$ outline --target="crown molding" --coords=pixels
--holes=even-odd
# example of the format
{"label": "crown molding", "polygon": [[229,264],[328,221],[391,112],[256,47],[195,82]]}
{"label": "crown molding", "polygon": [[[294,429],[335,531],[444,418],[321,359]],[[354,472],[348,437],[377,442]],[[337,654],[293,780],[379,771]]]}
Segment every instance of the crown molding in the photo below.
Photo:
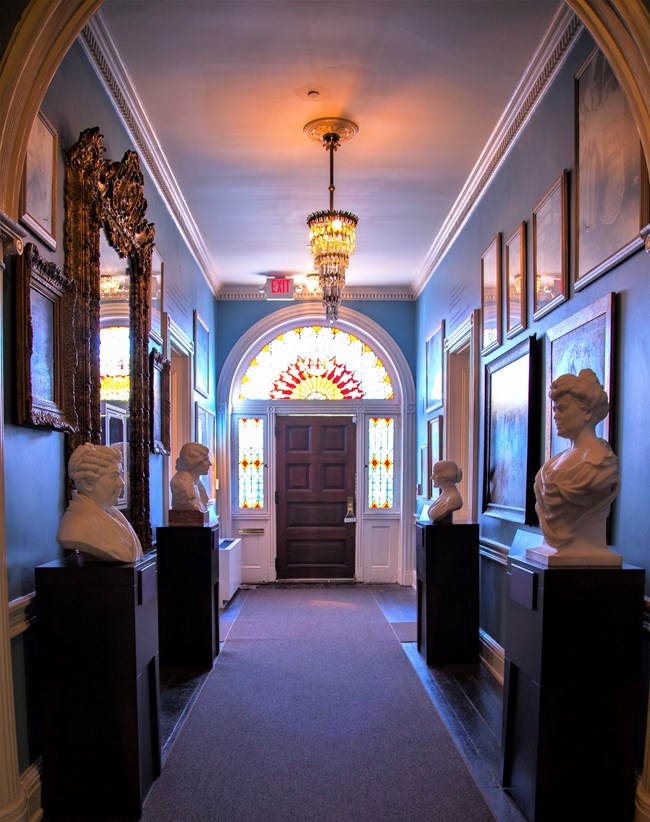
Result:
{"label": "crown molding", "polygon": [[79,40],[126,129],[130,135],[162,198],[179,229],[213,293],[218,293],[220,282],[216,268],[158,140],[128,71],[118,51],[109,29],[100,12],[97,12],[82,30]]}
{"label": "crown molding", "polygon": [[[413,301],[415,298],[410,287],[345,287],[342,294],[342,301]],[[222,285],[216,295],[219,300],[227,301],[266,300],[263,287],[234,285]],[[313,294],[306,290],[295,292],[293,302],[321,302],[321,294]]]}
{"label": "crown molding", "polygon": [[417,298],[479,202],[492,178],[509,153],[527,122],[539,104],[552,78],[562,65],[576,40],[576,36],[582,27],[582,23],[572,10],[562,4],[543,40],[528,66],[507,107],[502,115],[429,251],[413,283],[413,292]]}

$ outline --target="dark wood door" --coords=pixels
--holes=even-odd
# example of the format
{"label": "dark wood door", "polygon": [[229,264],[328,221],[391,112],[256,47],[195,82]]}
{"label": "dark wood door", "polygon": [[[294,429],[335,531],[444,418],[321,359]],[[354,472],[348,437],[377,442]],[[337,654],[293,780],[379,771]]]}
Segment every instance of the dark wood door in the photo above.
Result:
{"label": "dark wood door", "polygon": [[355,523],[344,523],[349,499],[355,500],[356,430],[352,417],[292,417],[277,417],[277,579],[353,578],[355,563]]}

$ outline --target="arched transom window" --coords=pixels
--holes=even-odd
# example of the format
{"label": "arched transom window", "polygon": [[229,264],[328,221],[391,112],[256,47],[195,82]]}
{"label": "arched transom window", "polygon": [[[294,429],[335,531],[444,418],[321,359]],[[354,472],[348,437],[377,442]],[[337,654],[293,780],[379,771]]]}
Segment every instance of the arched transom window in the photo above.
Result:
{"label": "arched transom window", "polygon": [[371,348],[357,337],[340,329],[322,326],[297,327],[278,336],[262,348],[249,365],[241,383],[239,399],[307,400],[394,399],[394,394],[391,379],[380,359]]}

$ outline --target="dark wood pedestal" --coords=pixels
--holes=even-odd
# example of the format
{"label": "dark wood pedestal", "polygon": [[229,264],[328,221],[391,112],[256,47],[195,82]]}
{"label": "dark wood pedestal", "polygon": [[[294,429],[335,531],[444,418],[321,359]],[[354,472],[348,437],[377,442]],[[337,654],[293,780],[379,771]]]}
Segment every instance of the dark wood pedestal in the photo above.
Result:
{"label": "dark wood pedestal", "polygon": [[158,582],[159,595],[160,661],[162,667],[177,668],[211,669],[215,658],[219,652],[218,592],[219,582],[219,525],[207,526],[174,526],[157,528]]}
{"label": "dark wood pedestal", "polygon": [[416,528],[417,624],[417,647],[428,665],[447,663],[477,662],[479,651],[479,570],[478,523],[463,524],[441,523],[427,524],[417,523]]}
{"label": "dark wood pedestal", "polygon": [[631,820],[634,815],[636,728],[638,719],[644,584],[644,570],[636,568],[543,567],[529,561],[512,558],[508,564],[508,591],[506,601],[504,702],[503,715],[502,783],[531,822],[590,820]]}
{"label": "dark wood pedestal", "polygon": [[138,820],[141,816],[143,802],[161,767],[159,719],[158,623],[155,558],[146,558],[135,565],[89,561],[77,554],[35,568],[42,720],[42,803],[47,820]]}

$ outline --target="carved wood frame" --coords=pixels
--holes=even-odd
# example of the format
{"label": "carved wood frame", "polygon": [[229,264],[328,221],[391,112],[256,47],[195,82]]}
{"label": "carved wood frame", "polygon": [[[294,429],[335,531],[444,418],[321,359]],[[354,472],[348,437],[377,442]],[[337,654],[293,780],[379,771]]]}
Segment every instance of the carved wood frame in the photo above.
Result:
{"label": "carved wood frame", "polygon": [[[72,432],[76,429],[76,412],[74,406],[74,395],[70,385],[65,383],[65,376],[74,373],[76,366],[74,352],[67,350],[65,360],[63,356],[62,336],[63,298],[67,291],[73,291],[73,282],[63,274],[57,265],[42,258],[34,244],[28,243],[25,247],[24,253],[20,258],[16,289],[17,422],[21,424]],[[35,328],[36,319],[33,312],[33,291],[38,293],[51,304],[52,327],[43,331],[51,336],[51,361],[42,365],[51,369],[52,381],[52,395],[48,397],[37,396],[33,376],[33,356],[47,357],[47,343],[44,351],[37,351],[39,334]]]}
{"label": "carved wood frame", "polygon": [[130,315],[131,352],[130,443],[130,508],[126,511],[145,551],[152,545],[149,491],[149,447],[150,425],[148,351],[149,321],[149,291],[154,228],[146,219],[147,202],[144,196],[144,181],[137,154],[128,150],[120,162],[104,158],[103,138],[96,127],[82,131],[77,142],[65,154],[65,272],[77,285],[77,302],[67,301],[67,314],[71,326],[74,319],[75,334],[68,343],[76,348],[78,363],[74,378],[74,393],[79,429],[68,437],[69,452],[84,442],[100,443],[100,375],[99,371],[100,287],[100,228],[104,228],[109,242],[122,257],[129,257],[131,270]]}

